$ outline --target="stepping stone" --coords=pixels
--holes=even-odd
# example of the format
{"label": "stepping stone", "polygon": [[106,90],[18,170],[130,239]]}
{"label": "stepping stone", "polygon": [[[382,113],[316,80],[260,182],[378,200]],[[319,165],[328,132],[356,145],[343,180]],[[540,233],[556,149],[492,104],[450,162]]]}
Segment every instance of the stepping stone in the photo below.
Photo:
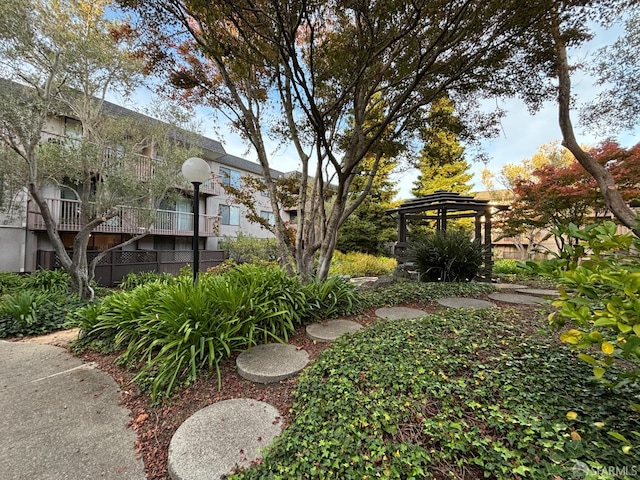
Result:
{"label": "stepping stone", "polygon": [[525,285],[506,283],[497,283],[493,284],[498,290],[513,289],[515,290],[520,289],[525,289],[529,288]]}
{"label": "stepping stone", "polygon": [[383,319],[390,320],[408,319],[421,318],[429,314],[425,311],[417,309],[404,307],[383,307],[375,311],[376,316]]}
{"label": "stepping stone", "polygon": [[515,290],[519,293],[522,293],[531,295],[544,296],[549,296],[554,297],[559,295],[559,291],[555,289],[541,289],[527,288],[525,289],[519,289]]}
{"label": "stepping stone", "polygon": [[439,304],[449,308],[458,308],[468,310],[482,309],[486,308],[497,307],[494,303],[479,299],[472,298],[458,297],[450,297],[446,298],[441,298],[436,300]]}
{"label": "stepping stone", "polygon": [[306,327],[307,336],[311,339],[320,342],[330,342],[342,335],[346,333],[352,333],[361,329],[362,327],[359,323],[352,321],[341,319],[336,319],[311,324]]}
{"label": "stepping stone", "polygon": [[252,461],[261,458],[261,450],[280,434],[282,428],[279,411],[269,404],[251,399],[242,398],[218,402],[200,410],[187,419],[176,431],[171,440],[168,452],[168,472],[172,480],[218,480],[226,477],[236,466],[247,467]]}
{"label": "stepping stone", "polygon": [[513,293],[492,293],[487,296],[494,300],[507,303],[526,305],[545,304],[546,300],[542,298],[530,295],[521,294]]}
{"label": "stepping stone", "polygon": [[376,282],[378,279],[378,277],[355,277],[350,279],[350,283],[352,283],[358,286],[363,284],[368,283]]}
{"label": "stepping stone", "polygon": [[302,349],[298,350],[296,346],[292,345],[275,343],[254,346],[248,350],[241,353],[236,360],[237,371],[240,376],[248,380],[259,383],[274,383],[292,377],[305,367],[308,362],[309,357],[307,352]]}

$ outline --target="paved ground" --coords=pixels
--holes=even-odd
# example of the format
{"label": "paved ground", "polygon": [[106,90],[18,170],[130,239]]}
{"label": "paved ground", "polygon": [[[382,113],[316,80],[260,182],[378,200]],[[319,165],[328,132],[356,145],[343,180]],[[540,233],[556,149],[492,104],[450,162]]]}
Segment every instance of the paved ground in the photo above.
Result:
{"label": "paved ground", "polygon": [[487,296],[494,300],[507,303],[527,305],[543,304],[547,301],[540,297],[529,295],[517,293],[492,293]]}
{"label": "paved ground", "polygon": [[0,341],[0,411],[2,415],[0,426],[0,478],[10,480],[95,480],[99,479],[136,480],[145,479],[143,462],[135,458],[134,448],[135,433],[125,425],[129,420],[129,411],[119,405],[120,391],[111,377],[74,357],[60,347],[30,343]]}

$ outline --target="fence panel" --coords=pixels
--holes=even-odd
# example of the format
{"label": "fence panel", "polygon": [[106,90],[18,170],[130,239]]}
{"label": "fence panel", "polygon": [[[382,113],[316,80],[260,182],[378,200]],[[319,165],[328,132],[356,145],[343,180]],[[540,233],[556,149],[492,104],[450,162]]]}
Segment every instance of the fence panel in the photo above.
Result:
{"label": "fence panel", "polygon": [[[182,250],[167,251],[145,250],[137,250],[135,251],[112,251],[100,260],[95,270],[95,280],[100,286],[111,287],[118,285],[127,274],[131,272],[137,273],[151,271],[176,275],[184,266],[192,263],[194,252]],[[204,271],[221,263],[226,259],[226,253],[222,251],[202,250],[200,254],[200,270]],[[37,250],[37,268],[48,269],[61,268],[61,264],[56,253],[52,251]],[[87,257],[90,262],[100,252],[88,252]]]}

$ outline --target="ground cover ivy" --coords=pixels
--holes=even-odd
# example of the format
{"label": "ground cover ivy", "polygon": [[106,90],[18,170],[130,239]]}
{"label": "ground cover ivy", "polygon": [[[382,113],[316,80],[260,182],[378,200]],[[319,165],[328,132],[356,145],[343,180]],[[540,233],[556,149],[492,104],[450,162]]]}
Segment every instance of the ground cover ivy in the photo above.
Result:
{"label": "ground cover ivy", "polygon": [[639,385],[625,385],[622,392],[609,389],[583,372],[589,368],[566,349],[545,337],[533,336],[518,326],[518,321],[494,309],[468,313],[448,311],[446,315],[430,315],[422,319],[379,323],[359,333],[339,339],[302,373],[295,394],[293,422],[266,452],[260,464],[232,477],[236,480],[305,478],[342,479],[400,478],[405,479],[440,478],[574,478],[588,467],[590,478],[614,478],[590,473],[608,471],[610,466],[631,474],[640,462],[640,453],[628,450],[609,432],[640,432],[640,417],[620,401],[620,396],[639,396]]}
{"label": "ground cover ivy", "polygon": [[390,306],[408,302],[426,303],[434,300],[438,298],[460,296],[476,296],[492,292],[496,290],[495,286],[489,283],[475,282],[425,282],[399,281],[382,287],[362,290],[359,295],[360,299],[360,306],[366,307]]}

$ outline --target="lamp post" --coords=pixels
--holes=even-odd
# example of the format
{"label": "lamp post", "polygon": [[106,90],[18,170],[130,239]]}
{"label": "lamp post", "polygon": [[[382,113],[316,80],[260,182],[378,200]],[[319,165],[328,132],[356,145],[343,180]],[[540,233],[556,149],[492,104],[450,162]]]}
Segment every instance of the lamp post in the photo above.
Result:
{"label": "lamp post", "polygon": [[199,268],[199,188],[201,184],[209,180],[211,172],[209,166],[205,160],[197,157],[191,157],[184,162],[182,166],[182,174],[188,181],[192,183],[194,188],[193,205],[193,278],[194,285],[197,281]]}

